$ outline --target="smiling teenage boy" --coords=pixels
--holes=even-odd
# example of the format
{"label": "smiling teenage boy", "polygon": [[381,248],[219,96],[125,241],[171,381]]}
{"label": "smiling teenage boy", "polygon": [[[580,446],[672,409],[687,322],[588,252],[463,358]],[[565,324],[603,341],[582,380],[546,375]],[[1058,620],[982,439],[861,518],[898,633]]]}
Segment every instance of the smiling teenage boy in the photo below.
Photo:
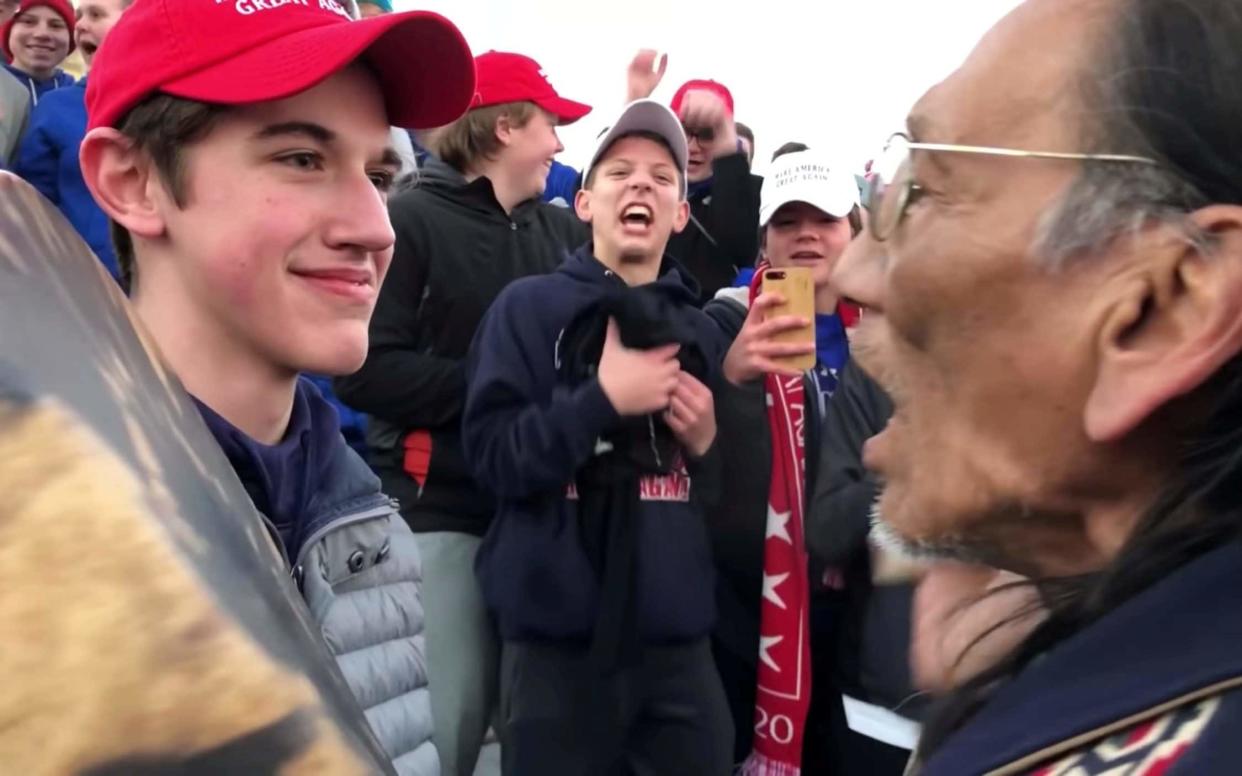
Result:
{"label": "smiling teenage boy", "polygon": [[357,369],[366,355],[368,323],[395,241],[384,203],[399,162],[389,142],[389,125],[424,126],[448,123],[465,109],[474,90],[471,54],[457,29],[436,14],[408,13],[354,23],[334,0],[301,0],[275,5],[138,0],[114,27],[94,63],[85,96],[89,122],[80,157],[83,176],[95,199],[113,222],[118,261],[130,279],[134,310],[191,396],[291,564],[292,575],[379,741],[399,774],[439,774],[439,762],[430,735],[416,543],[376,479],[340,436],[335,412],[298,372],[341,374]]}
{"label": "smiling teenage boy", "polygon": [[37,105],[41,97],[48,91],[73,84],[74,78],[59,67],[74,49],[72,30],[74,26],[74,9],[67,0],[23,0],[16,14],[0,28],[0,46],[8,60],[7,70],[27,89],[32,105]]}
{"label": "smiling teenage boy", "polygon": [[714,619],[712,566],[703,519],[703,472],[716,435],[710,389],[726,343],[697,305],[698,288],[665,252],[669,236],[686,225],[686,144],[681,126],[668,108],[647,100],[630,103],[597,148],[575,203],[577,214],[591,225],[592,240],[552,274],[519,280],[503,291],[485,318],[470,351],[463,440],[479,482],[498,496],[499,511],[478,555],[480,585],[502,633],[502,752],[506,773],[596,774],[623,767],[650,774],[728,774],[732,727],[706,639]]}

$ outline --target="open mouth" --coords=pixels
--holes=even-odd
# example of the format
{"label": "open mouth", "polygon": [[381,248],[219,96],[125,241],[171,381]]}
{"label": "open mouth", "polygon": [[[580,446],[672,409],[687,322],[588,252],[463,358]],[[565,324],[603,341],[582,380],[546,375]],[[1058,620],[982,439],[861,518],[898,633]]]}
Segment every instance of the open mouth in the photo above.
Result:
{"label": "open mouth", "polygon": [[83,40],[78,42],[78,47],[85,56],[93,56],[96,52],[98,47],[95,43]]}
{"label": "open mouth", "polygon": [[646,231],[652,224],[654,219],[652,210],[649,206],[635,203],[628,206],[622,211],[621,222],[626,231]]}
{"label": "open mouth", "polygon": [[822,261],[824,258],[823,254],[815,252],[804,251],[800,251],[793,254],[791,258],[796,262],[811,263]]}

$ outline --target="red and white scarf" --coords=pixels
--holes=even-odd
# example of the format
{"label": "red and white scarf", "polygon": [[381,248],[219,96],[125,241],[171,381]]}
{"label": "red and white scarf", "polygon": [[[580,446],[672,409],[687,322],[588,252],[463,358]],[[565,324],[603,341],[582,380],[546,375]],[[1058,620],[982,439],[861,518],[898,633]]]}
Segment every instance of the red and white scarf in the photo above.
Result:
{"label": "red and white scarf", "polygon": [[[785,377],[769,374],[764,377],[766,403],[773,450],[765,541],[754,747],[741,772],[745,776],[797,776],[801,771],[804,727],[810,703],[811,684],[808,563],[803,530],[803,509],[805,502],[805,436],[806,408],[803,376]],[[758,267],[750,288],[751,304],[758,295],[767,263]]]}

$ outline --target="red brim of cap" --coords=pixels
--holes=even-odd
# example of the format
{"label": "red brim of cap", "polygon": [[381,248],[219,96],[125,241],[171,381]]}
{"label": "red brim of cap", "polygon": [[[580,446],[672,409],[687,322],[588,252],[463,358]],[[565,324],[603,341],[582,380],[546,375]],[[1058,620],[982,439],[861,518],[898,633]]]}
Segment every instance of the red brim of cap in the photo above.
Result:
{"label": "red brim of cap", "polygon": [[558,97],[546,97],[532,100],[541,108],[557,116],[559,125],[563,126],[574,123],[591,112],[592,107],[584,104]]}
{"label": "red brim of cap", "polygon": [[434,128],[453,122],[466,111],[476,88],[473,55],[457,28],[439,14],[416,11],[324,25],[285,35],[231,58],[161,86],[160,91],[183,98],[227,105],[239,105],[287,98],[313,87],[359,58],[370,64],[380,82],[390,125],[413,129]]}

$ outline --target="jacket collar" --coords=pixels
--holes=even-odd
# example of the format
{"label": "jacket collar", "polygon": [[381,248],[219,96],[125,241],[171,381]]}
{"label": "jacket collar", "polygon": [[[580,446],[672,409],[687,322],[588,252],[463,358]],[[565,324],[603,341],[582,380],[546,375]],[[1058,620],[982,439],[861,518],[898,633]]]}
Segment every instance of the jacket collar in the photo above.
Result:
{"label": "jacket collar", "polygon": [[1242,674],[1242,548],[1242,540],[1233,541],[1194,560],[1048,653],[994,695],[964,728],[950,738],[921,771],[930,774],[980,773],[1001,767],[1081,735],[1157,708],[1161,705]]}
{"label": "jacket collar", "polygon": [[492,182],[487,177],[480,177],[468,182],[460,175],[455,179],[437,171],[437,174],[420,184],[446,198],[500,223],[525,224],[533,220],[536,209],[541,206],[537,199],[530,199],[518,204],[507,215],[496,197]]}
{"label": "jacket collar", "polygon": [[[663,257],[654,284],[664,293],[683,302],[697,306],[699,287],[691,274],[685,270],[675,258],[666,253]],[[557,271],[582,282],[595,283],[620,282],[612,278],[613,274],[593,253],[593,241],[589,241],[571,254]]]}

